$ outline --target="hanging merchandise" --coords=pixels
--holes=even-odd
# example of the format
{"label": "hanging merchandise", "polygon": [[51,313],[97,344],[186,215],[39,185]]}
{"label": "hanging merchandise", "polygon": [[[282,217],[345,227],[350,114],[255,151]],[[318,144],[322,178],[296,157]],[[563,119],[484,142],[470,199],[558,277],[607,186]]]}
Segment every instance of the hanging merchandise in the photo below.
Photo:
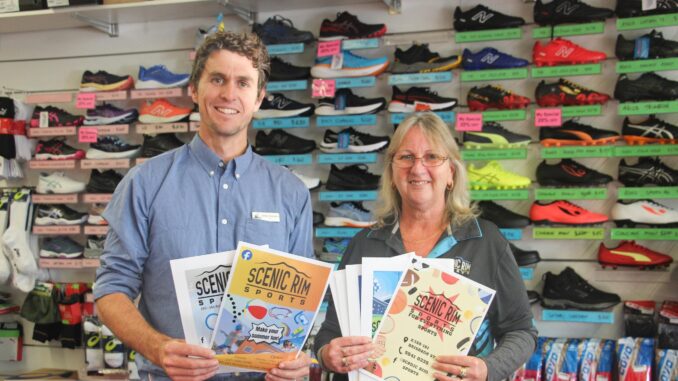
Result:
{"label": "hanging merchandise", "polygon": [[14,98],[15,117],[14,115],[16,130],[14,135],[16,150],[16,159],[20,162],[26,162],[31,160],[35,144],[35,139],[29,139],[26,135],[25,125],[28,123],[33,112],[34,105],[27,104]]}
{"label": "hanging merchandise", "polygon": [[24,292],[28,292],[32,290],[35,284],[36,278],[39,273],[35,255],[31,249],[29,239],[31,225],[32,207],[30,191],[27,189],[22,189],[12,195],[9,211],[9,226],[2,236],[2,247],[3,251],[10,261],[12,265],[12,286]]}
{"label": "hanging merchandise", "polygon": [[57,305],[58,292],[55,288],[54,284],[39,282],[35,286],[27,296],[21,308],[21,316],[27,320],[35,323],[32,339],[41,342],[46,342],[57,339],[59,337],[61,325],[61,317]]}
{"label": "hanging merchandise", "polygon": [[[8,258],[4,254],[0,256],[0,286],[6,284],[10,277],[11,273],[11,265]],[[7,224],[8,198],[6,197],[0,197],[0,235],[1,237],[6,228]]]}

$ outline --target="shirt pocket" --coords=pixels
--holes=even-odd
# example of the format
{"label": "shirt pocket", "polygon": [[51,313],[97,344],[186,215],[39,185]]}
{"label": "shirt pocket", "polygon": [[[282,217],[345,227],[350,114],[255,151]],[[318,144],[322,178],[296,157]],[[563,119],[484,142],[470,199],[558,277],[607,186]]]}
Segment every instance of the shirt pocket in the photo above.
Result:
{"label": "shirt pocket", "polygon": [[245,241],[252,244],[259,245],[268,245],[272,249],[287,252],[289,249],[289,237],[290,233],[284,217],[282,215],[279,222],[274,222],[256,219],[248,218],[245,227]]}

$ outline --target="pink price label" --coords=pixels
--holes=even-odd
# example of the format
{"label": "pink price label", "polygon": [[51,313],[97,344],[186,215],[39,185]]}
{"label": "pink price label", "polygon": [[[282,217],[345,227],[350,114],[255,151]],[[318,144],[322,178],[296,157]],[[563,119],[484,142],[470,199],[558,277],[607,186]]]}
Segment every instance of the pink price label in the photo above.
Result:
{"label": "pink price label", "polygon": [[541,108],[535,110],[535,123],[534,121],[536,127],[560,127],[562,124],[562,110],[553,108]]}
{"label": "pink price label", "polygon": [[314,79],[312,83],[312,97],[317,98],[334,97],[336,89],[336,82],[333,80]]}
{"label": "pink price label", "polygon": [[98,129],[93,127],[80,127],[78,131],[78,142],[81,143],[95,143],[97,142],[98,134]]}
{"label": "pink price label", "polygon": [[455,129],[458,131],[481,131],[483,122],[483,115],[480,113],[458,113],[456,119]]}
{"label": "pink price label", "polygon": [[333,56],[341,53],[341,40],[334,41],[318,42],[317,57]]}
{"label": "pink price label", "polygon": [[94,109],[96,105],[96,93],[78,93],[75,106],[79,109]]}

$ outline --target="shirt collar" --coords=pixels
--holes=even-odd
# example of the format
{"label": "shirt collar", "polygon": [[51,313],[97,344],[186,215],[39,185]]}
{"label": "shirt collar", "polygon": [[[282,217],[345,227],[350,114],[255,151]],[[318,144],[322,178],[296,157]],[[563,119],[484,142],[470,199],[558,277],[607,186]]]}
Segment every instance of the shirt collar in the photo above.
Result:
{"label": "shirt collar", "polygon": [[[220,167],[225,167],[227,163],[224,163],[204,142],[197,133],[189,144],[189,149],[195,156],[200,164],[208,174],[213,175]],[[251,147],[248,143],[246,150],[242,155],[235,157],[232,161],[234,165],[230,166],[233,170],[233,173],[237,179],[248,170],[253,158],[253,152]]]}
{"label": "shirt collar", "polygon": [[[370,231],[366,237],[383,241],[397,252],[404,252],[404,245],[399,230],[399,222],[395,222],[394,224],[386,225],[378,229]],[[449,225],[445,232],[440,239],[443,239],[450,235],[454,237],[456,241],[460,241],[482,237],[482,232],[477,219],[475,217],[456,227]]]}

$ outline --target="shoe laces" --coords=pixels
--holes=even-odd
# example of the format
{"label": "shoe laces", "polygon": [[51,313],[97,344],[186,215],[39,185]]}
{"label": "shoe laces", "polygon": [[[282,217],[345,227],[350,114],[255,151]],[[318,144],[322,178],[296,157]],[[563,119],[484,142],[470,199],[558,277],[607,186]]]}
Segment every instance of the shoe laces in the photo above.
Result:
{"label": "shoe laces", "polygon": [[337,15],[337,20],[341,19],[345,19],[356,22],[358,21],[356,16],[346,11],[342,12],[338,12]]}
{"label": "shoe laces", "polygon": [[294,26],[291,20],[280,15],[276,15],[271,19],[275,22],[283,25],[288,26],[293,28]]}
{"label": "shoe laces", "polygon": [[592,292],[596,290],[593,286],[592,286],[583,278],[573,270],[569,271],[568,270],[568,275],[567,275],[569,283],[570,283],[578,288],[582,289],[587,292]]}
{"label": "shoe laces", "polygon": [[369,213],[369,212],[363,205],[361,201],[352,201],[345,204],[348,205],[352,208],[365,213]]}

